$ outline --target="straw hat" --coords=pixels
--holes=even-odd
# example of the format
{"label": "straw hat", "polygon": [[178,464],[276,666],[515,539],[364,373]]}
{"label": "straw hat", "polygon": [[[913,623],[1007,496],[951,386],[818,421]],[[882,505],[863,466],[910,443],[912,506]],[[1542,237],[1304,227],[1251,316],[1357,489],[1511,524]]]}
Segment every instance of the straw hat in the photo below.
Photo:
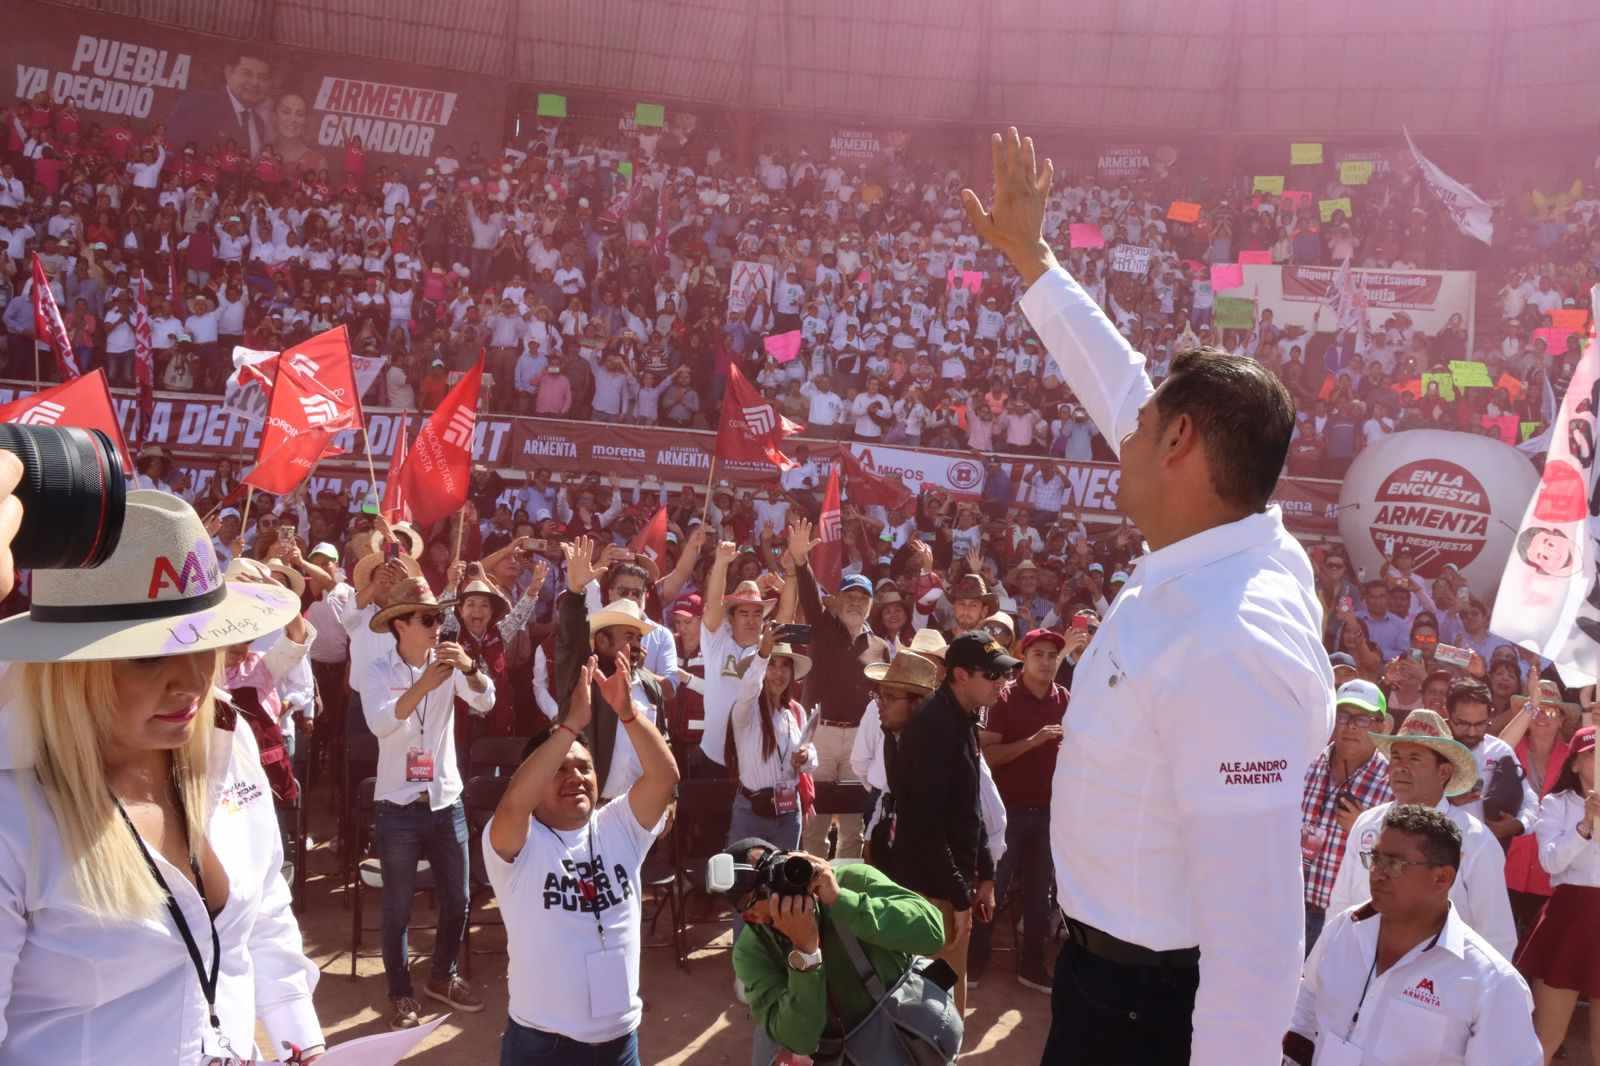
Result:
{"label": "straw hat", "polygon": [[724,609],[731,610],[740,606],[761,606],[764,616],[776,608],[776,600],[768,600],[763,594],[758,584],[752,580],[741,581],[723,600]]}
{"label": "straw hat", "polygon": [[300,602],[287,590],[275,585],[226,581],[210,537],[190,505],[172,494],[150,490],[128,491],[123,534],[114,553],[97,569],[36,570],[30,612],[0,621],[0,646],[7,660],[20,662],[81,661],[177,655],[249,642],[280,629],[299,612]]}
{"label": "straw hat", "polygon": [[999,608],[999,597],[989,589],[983,577],[973,572],[963,576],[958,580],[949,594],[949,598],[952,603],[962,600],[980,600],[991,613]]}
{"label": "straw hat", "polygon": [[896,654],[907,651],[942,662],[948,644],[939,630],[924,628],[916,631],[911,642],[905,645],[896,642]]}
{"label": "straw hat", "polygon": [[793,674],[792,681],[797,682],[807,676],[812,669],[813,663],[811,658],[796,651],[791,645],[784,643],[774,644],[771,657],[784,657],[790,659],[793,665]]}
{"label": "straw hat", "polygon": [[[1581,715],[1583,709],[1576,703],[1563,700],[1560,688],[1554,681],[1541,679],[1539,683],[1539,694],[1538,705],[1560,707],[1569,717]],[[1521,714],[1530,697],[1520,694],[1511,696],[1511,706],[1514,714]]]}
{"label": "straw hat", "polygon": [[1428,748],[1451,762],[1454,771],[1444,790],[1445,797],[1463,794],[1472,788],[1479,776],[1475,760],[1470,750],[1454,739],[1445,721],[1434,710],[1418,709],[1410,712],[1396,734],[1374,732],[1369,734],[1378,748],[1388,757],[1395,743],[1416,743]]}
{"label": "straw hat", "polygon": [[267,564],[267,568],[273,579],[282,578],[277,583],[286,585],[298,597],[302,597],[305,591],[306,581],[303,574],[279,560],[275,559]]}
{"label": "straw hat", "polygon": [[409,522],[399,522],[390,526],[391,530],[399,538],[407,554],[413,559],[420,559],[424,549],[424,543],[421,535]]}
{"label": "straw hat", "polygon": [[589,622],[591,635],[599,630],[615,626],[622,626],[634,629],[642,635],[656,628],[656,624],[645,616],[641,607],[632,599],[620,598],[605,606],[601,611],[590,615]]}
{"label": "straw hat", "polygon": [[[376,569],[385,562],[383,552],[372,552],[362,556],[355,566],[351,579],[351,583],[358,593],[366,587]],[[409,577],[418,577],[421,573],[419,564],[409,555],[402,554],[394,557],[405,568]]]}
{"label": "straw hat", "polygon": [[395,586],[390,604],[375,614],[369,622],[369,629],[375,633],[388,634],[390,621],[403,615],[430,608],[442,611],[455,605],[455,600],[443,601],[438,600],[425,578],[420,576],[412,576]]}
{"label": "straw hat", "polygon": [[511,609],[511,604],[505,595],[496,587],[486,580],[475,579],[468,582],[458,591],[455,603],[455,607],[458,615],[461,606],[469,595],[484,595],[490,599],[492,613],[490,625],[493,625],[501,620]]}
{"label": "straw hat", "polygon": [[888,684],[916,689],[926,694],[938,687],[938,665],[930,659],[913,651],[900,650],[890,663],[873,663],[864,667],[863,672],[866,677],[879,684]]}

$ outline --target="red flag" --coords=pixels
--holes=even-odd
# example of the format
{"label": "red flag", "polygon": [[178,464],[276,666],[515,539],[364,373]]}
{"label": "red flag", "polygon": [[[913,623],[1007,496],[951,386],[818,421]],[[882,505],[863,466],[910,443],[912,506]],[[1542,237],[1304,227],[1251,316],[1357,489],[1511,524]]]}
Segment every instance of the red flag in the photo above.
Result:
{"label": "red flag", "polygon": [[76,363],[68,335],[39,256],[35,252],[32,264],[32,300],[34,315],[36,341],[48,343],[54,354],[64,382],[79,377],[81,372]]}
{"label": "red flag", "polygon": [[77,427],[102,430],[111,438],[121,459],[124,472],[130,479],[134,474],[134,469],[115,410],[103,370],[97,369],[90,373],[32,394],[0,407],[0,421],[26,425]]}
{"label": "red flag", "polygon": [[149,430],[154,408],[153,386],[154,374],[152,331],[146,302],[147,290],[145,275],[141,270],[134,307],[133,326],[135,336],[134,363],[137,388],[137,412],[135,440],[141,444]]}
{"label": "red flag", "polygon": [[803,431],[804,427],[786,418],[749,383],[734,364],[728,366],[728,380],[722,406],[719,430],[715,445],[715,455],[723,459],[746,460],[768,460],[783,471],[797,465],[781,452],[783,438]]}
{"label": "red flag", "polygon": [[661,507],[649,523],[638,532],[629,545],[629,550],[638,555],[647,556],[660,567],[664,564],[666,557],[666,538],[668,522],[666,507]]}
{"label": "red flag", "polygon": [[842,567],[844,558],[840,496],[840,466],[834,465],[831,472],[819,518],[820,543],[813,548],[810,555],[811,569],[820,587],[827,592],[837,590],[842,580]]}
{"label": "red flag", "polygon": [[402,423],[395,426],[395,439],[386,477],[385,488],[379,511],[387,522],[393,523],[412,520],[411,509],[402,486],[400,475],[407,461],[407,425]]}
{"label": "red flag", "polygon": [[896,507],[912,500],[912,494],[897,476],[886,476],[878,474],[866,465],[870,460],[870,448],[865,454],[865,460],[856,456],[849,446],[840,446],[836,458],[843,468],[845,488],[853,504],[860,506],[880,505],[886,507]]}
{"label": "red flag", "polygon": [[342,450],[330,445],[334,432],[322,427],[314,427],[287,438],[271,453],[262,457],[255,467],[241,477],[241,482],[273,495],[281,495],[291,492],[305,480],[322,459],[342,454]]}
{"label": "red flag", "polygon": [[331,433],[364,425],[347,332],[341,325],[283,351],[278,357],[266,422],[257,454],[258,466],[268,462],[292,438],[313,429],[326,429]]}
{"label": "red flag", "polygon": [[420,429],[399,476],[390,476],[401,483],[399,490],[410,505],[415,526],[425,528],[459,510],[467,499],[480,387],[484,361],[482,355],[474,367],[463,375]]}

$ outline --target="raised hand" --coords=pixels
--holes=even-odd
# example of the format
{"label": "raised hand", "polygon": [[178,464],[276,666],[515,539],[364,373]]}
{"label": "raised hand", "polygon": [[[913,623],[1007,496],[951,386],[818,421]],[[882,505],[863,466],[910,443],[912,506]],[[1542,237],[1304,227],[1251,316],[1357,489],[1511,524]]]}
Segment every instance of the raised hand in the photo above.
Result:
{"label": "raised hand", "polygon": [[633,713],[631,706],[631,667],[627,651],[616,653],[615,662],[616,668],[610,677],[598,678],[598,665],[596,669],[596,676],[602,696],[619,718],[631,718]]}
{"label": "raised hand", "polygon": [[714,564],[719,567],[725,568],[730,565],[738,553],[738,545],[732,541],[720,541],[717,546],[714,559]]}
{"label": "raised hand", "polygon": [[559,721],[580,733],[587,728],[592,719],[591,688],[598,673],[598,658],[592,654],[580,670],[569,699],[565,714]]}
{"label": "raised hand", "polygon": [[570,590],[576,593],[581,593],[590,580],[598,581],[608,568],[604,566],[596,566],[593,555],[594,545],[592,539],[587,536],[580,536],[571,542],[562,542],[561,548],[567,564],[567,583]]}
{"label": "raised hand", "polygon": [[813,537],[813,525],[808,519],[800,518],[789,528],[787,552],[797,565],[803,565],[808,559],[810,551],[820,542],[820,537]]}
{"label": "raised hand", "polygon": [[968,218],[979,236],[1007,256],[1029,284],[1055,264],[1054,257],[1044,240],[1042,229],[1046,203],[1053,180],[1053,163],[1047,158],[1041,167],[1036,160],[1032,138],[1020,138],[1016,127],[1010,127],[1004,134],[996,133],[991,138],[995,191],[994,201],[987,211],[973,189],[962,189],[961,196]]}

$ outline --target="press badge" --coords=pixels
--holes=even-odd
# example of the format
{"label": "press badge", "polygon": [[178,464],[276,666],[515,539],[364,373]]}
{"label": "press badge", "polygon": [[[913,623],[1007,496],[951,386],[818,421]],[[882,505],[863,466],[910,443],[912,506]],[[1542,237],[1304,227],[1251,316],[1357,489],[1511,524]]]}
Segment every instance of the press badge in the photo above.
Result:
{"label": "press badge", "polygon": [[779,815],[786,815],[795,812],[798,808],[799,804],[797,787],[793,786],[775,787],[773,791],[773,804],[775,813]]}
{"label": "press badge", "polygon": [[434,761],[431,753],[419,747],[412,747],[407,751],[406,762],[405,779],[407,783],[431,783],[434,779]]}
{"label": "press badge", "polygon": [[614,1017],[627,1011],[630,1003],[629,986],[625,949],[618,947],[591,953],[586,958],[589,993],[592,1017],[599,1018]]}

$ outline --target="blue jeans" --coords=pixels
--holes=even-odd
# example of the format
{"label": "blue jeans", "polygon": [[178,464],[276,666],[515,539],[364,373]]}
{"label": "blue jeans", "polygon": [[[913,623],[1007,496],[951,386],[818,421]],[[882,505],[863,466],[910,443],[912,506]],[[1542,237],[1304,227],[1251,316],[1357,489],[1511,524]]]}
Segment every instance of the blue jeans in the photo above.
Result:
{"label": "blue jeans", "polygon": [[459,800],[450,807],[436,811],[429,810],[425,802],[401,806],[381,800],[376,804],[376,847],[382,874],[382,952],[390,996],[412,996],[407,947],[407,932],[415,890],[418,858],[426,858],[431,866],[439,907],[438,924],[431,964],[431,978],[443,982],[455,973],[467,912],[468,874],[467,870],[468,838],[464,806]]}
{"label": "blue jeans", "polygon": [[[798,809],[790,814],[769,818],[757,815],[752,808],[751,801],[743,795],[735,793],[729,831],[728,843],[752,837],[763,839],[783,850],[793,850],[799,847],[802,816]],[[735,915],[732,941],[736,943],[744,925],[741,915]]]}
{"label": "blue jeans", "polygon": [[[1021,808],[1008,811],[1006,833],[1007,849],[996,873],[996,900],[999,907],[1014,886],[1021,891],[1022,933],[1017,946],[1017,969],[1019,973],[1047,973],[1044,956],[1050,918],[1049,893],[1053,872],[1049,838],[1049,810],[1045,808]],[[994,923],[974,923],[968,971],[981,972],[990,959]]]}
{"label": "blue jeans", "polygon": [[640,1066],[636,1030],[610,1041],[598,1044],[588,1044],[560,1035],[526,1027],[509,1018],[501,1044],[500,1066]]}

